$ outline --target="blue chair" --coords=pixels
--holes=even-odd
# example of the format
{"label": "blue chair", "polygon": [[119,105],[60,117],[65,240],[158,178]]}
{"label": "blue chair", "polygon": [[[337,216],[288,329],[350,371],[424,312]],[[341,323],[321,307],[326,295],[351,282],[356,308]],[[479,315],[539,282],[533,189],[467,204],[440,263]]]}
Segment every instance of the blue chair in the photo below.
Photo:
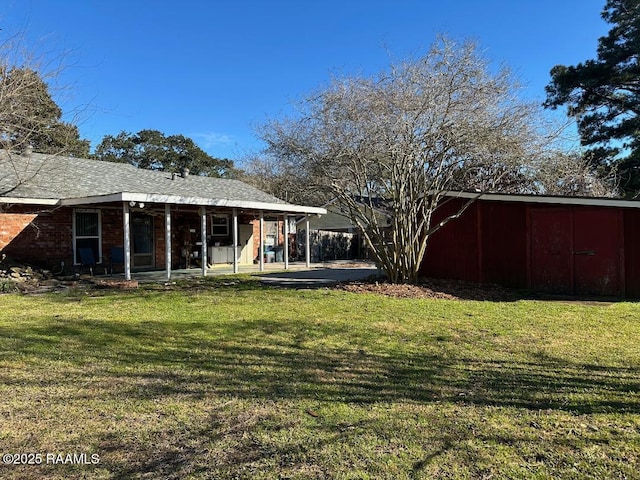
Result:
{"label": "blue chair", "polygon": [[110,251],[109,262],[110,274],[113,275],[113,265],[124,265],[124,247],[111,247]]}
{"label": "blue chair", "polygon": [[89,267],[90,274],[93,276],[93,269],[96,265],[96,261],[94,256],[93,249],[89,248],[79,248],[78,253],[80,258],[80,262],[79,273],[81,273],[83,267]]}

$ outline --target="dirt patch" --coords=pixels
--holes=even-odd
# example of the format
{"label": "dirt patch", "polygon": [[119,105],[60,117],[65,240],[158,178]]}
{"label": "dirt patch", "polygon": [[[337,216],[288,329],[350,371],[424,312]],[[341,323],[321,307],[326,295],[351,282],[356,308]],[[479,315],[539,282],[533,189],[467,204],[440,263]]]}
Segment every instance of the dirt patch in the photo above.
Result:
{"label": "dirt patch", "polygon": [[137,289],[139,285],[138,280],[108,279],[94,279],[90,282],[97,288],[102,289],[113,289],[122,290]]}
{"label": "dirt patch", "polygon": [[374,293],[397,298],[416,298],[489,301],[513,301],[521,297],[515,291],[493,284],[481,284],[452,280],[430,279],[424,279],[417,285],[399,285],[376,281],[356,282],[350,282],[337,285],[336,288],[357,293]]}
{"label": "dirt patch", "polygon": [[422,298],[445,299],[456,299],[457,297],[448,293],[436,291],[422,286],[412,285],[397,285],[386,283],[363,283],[360,282],[356,283],[341,284],[337,288],[351,292],[358,293],[374,293],[397,298]]}

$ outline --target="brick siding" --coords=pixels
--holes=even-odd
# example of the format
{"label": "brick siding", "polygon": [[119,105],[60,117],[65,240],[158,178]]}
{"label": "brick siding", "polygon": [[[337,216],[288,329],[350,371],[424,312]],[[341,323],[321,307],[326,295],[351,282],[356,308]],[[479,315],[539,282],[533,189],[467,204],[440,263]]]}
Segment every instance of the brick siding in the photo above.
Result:
{"label": "brick siding", "polygon": [[63,208],[46,210],[42,207],[20,206],[14,206],[7,212],[0,213],[0,251],[17,260],[49,268],[58,268],[62,262],[69,266],[73,260],[72,239],[72,208]]}
{"label": "brick siding", "polygon": [[[18,261],[57,270],[63,261],[68,272],[73,271],[73,207],[48,208],[41,206],[14,206],[0,214],[0,252],[8,255]],[[185,242],[190,241],[193,249],[197,248],[194,242],[200,242],[200,217],[196,209],[183,209],[178,211],[172,210],[172,269],[184,267],[184,259],[182,252]],[[114,204],[100,208],[102,239],[102,261],[108,266],[112,247],[123,247],[124,241],[122,207]],[[154,249],[155,268],[164,269],[166,261],[164,209],[151,208],[143,212],[153,215]],[[239,215],[239,224],[253,224],[253,258],[257,258],[259,249],[259,221],[253,216]],[[278,244],[282,245],[282,220],[278,224]],[[118,265],[114,270],[122,272],[122,266]],[[196,230],[192,234],[189,229]]]}

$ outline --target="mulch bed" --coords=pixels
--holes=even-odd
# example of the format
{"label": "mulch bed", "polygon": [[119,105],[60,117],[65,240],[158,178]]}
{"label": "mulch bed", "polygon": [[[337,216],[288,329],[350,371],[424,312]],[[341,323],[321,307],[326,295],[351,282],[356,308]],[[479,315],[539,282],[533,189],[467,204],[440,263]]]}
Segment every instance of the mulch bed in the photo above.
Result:
{"label": "mulch bed", "polygon": [[424,279],[417,285],[399,285],[375,281],[340,283],[336,288],[355,293],[374,293],[397,298],[416,298],[462,300],[493,301],[514,301],[521,297],[515,291],[493,284],[481,284],[452,280],[430,279]]}

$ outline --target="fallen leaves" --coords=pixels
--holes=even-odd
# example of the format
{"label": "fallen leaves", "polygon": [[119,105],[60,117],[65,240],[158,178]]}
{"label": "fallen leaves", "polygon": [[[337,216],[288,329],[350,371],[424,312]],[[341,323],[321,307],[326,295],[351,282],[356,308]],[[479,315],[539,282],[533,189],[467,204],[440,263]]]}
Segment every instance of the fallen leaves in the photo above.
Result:
{"label": "fallen leaves", "polygon": [[419,285],[393,284],[385,282],[354,282],[339,284],[336,288],[355,293],[373,293],[396,298],[412,298],[458,300],[470,300],[511,301],[516,298],[515,292],[500,286],[492,284],[480,284],[453,280],[431,279],[424,279]]}

